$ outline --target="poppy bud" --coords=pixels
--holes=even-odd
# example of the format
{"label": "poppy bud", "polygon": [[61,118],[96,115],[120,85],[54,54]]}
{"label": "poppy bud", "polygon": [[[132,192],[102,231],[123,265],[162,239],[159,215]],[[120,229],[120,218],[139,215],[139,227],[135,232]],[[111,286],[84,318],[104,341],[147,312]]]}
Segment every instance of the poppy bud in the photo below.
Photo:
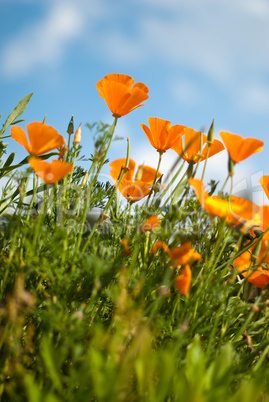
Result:
{"label": "poppy bud", "polygon": [[73,143],[78,144],[81,142],[81,124],[80,124],[77,129],[75,133]]}
{"label": "poppy bud", "polygon": [[214,135],[214,117],[211,125],[208,131],[207,138],[207,142],[208,144],[212,144],[213,143]]}
{"label": "poppy bud", "polygon": [[70,135],[74,133],[74,129],[73,114],[68,125],[67,132],[69,135]]}

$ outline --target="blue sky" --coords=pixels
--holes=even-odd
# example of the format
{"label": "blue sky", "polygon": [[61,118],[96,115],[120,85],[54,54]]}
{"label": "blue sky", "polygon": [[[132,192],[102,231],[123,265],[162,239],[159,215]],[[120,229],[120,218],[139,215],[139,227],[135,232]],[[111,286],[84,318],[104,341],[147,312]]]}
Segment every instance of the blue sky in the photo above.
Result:
{"label": "blue sky", "polygon": [[[117,128],[117,135],[131,139],[131,156],[136,162],[155,166],[158,154],[151,147],[139,124],[147,122],[147,117],[158,117],[199,130],[210,125],[214,116],[216,133],[222,130],[260,139],[265,142],[264,150],[236,166],[235,182],[238,192],[241,187],[253,191],[259,190],[258,180],[261,175],[269,173],[268,155],[269,147],[269,0],[81,0],[0,0],[1,13],[0,39],[0,111],[3,121],[19,100],[29,92],[35,92],[23,117],[27,120],[21,125],[34,121],[42,121],[46,113],[48,125],[52,125],[64,136],[70,117],[74,113],[75,126],[82,122],[82,130],[84,153],[89,154],[93,148],[91,135],[84,125],[100,120],[111,123],[112,117],[104,101],[100,98],[95,86],[96,82],[107,74],[115,72],[127,74],[149,86],[150,96],[143,107],[120,119]],[[226,175],[226,152],[210,160],[206,180],[219,179],[223,181]],[[126,140],[114,142],[109,155],[110,160],[126,156]],[[172,151],[167,151],[163,158],[162,171],[166,173],[177,155]],[[17,162],[27,153],[11,139],[9,151],[15,150]]]}

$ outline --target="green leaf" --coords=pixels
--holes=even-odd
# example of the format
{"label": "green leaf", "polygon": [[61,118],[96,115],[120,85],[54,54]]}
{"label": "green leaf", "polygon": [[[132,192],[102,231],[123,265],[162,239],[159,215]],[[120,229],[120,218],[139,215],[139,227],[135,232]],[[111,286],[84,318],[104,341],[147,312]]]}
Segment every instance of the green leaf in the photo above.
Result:
{"label": "green leaf", "polygon": [[9,115],[6,120],[6,121],[3,126],[1,132],[0,130],[0,135],[2,135],[7,128],[8,127],[23,113],[27,106],[33,94],[34,93],[30,93],[20,100],[20,101],[14,109]]}

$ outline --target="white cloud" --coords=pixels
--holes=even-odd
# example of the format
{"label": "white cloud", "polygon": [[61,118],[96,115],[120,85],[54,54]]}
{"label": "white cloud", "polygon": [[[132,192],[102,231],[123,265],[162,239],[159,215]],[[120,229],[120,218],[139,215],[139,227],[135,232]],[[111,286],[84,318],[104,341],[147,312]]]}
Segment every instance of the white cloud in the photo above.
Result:
{"label": "white cloud", "polygon": [[47,12],[43,19],[36,21],[31,25],[20,32],[6,44],[2,50],[1,67],[5,75],[9,77],[26,75],[30,73],[38,67],[47,66],[54,66],[59,64],[72,41],[79,38],[83,33],[87,23],[103,13],[102,2],[92,1],[90,5],[86,0],[77,0],[76,2],[59,0],[57,1],[47,1]]}

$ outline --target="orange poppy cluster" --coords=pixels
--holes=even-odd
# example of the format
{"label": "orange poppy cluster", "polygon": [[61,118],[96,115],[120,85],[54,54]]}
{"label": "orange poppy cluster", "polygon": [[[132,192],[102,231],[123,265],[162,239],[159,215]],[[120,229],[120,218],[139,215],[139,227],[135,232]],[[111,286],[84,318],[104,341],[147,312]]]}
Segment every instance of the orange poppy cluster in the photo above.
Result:
{"label": "orange poppy cluster", "polygon": [[21,145],[23,145],[26,150],[31,156],[28,161],[38,176],[48,184],[53,184],[58,182],[65,176],[72,171],[73,167],[70,163],[64,162],[59,160],[55,160],[50,163],[36,157],[61,147],[65,144],[64,138],[52,127],[45,124],[45,123],[34,122],[26,125],[28,136],[28,140],[24,131],[19,127],[13,126],[11,129],[11,137]]}
{"label": "orange poppy cluster", "polygon": [[[189,163],[197,163],[217,154],[226,148],[232,165],[244,160],[253,154],[262,151],[263,141],[253,138],[244,138],[236,134],[221,131],[219,134],[224,143],[191,128],[177,124],[172,126],[170,121],[151,116],[148,120],[149,127],[144,124],[140,125],[151,144],[161,155],[169,149],[173,150],[185,161]],[[38,176],[47,183],[52,184],[56,183],[73,170],[72,164],[62,161],[60,152],[59,159],[51,162],[45,162],[39,156],[65,145],[65,140],[54,128],[43,123],[34,122],[27,125],[28,138],[24,131],[20,127],[12,126],[11,131],[11,137],[24,147],[31,156],[28,161],[31,166]],[[243,225],[246,231],[258,224],[263,231],[269,227],[269,206],[259,207],[249,201],[232,195],[228,200],[215,196],[211,196],[205,191],[202,181],[192,178],[188,182],[195,192],[202,207],[211,215],[223,218],[228,224],[237,225]],[[149,88],[141,82],[135,83],[132,77],[122,74],[109,74],[96,83],[96,87],[100,95],[106,102],[109,109],[115,118],[121,117],[142,106],[142,102],[148,99]],[[151,194],[157,180],[162,176],[160,172],[148,166],[140,165],[135,175],[135,163],[131,158],[128,162],[124,157],[110,163],[110,173],[123,196],[132,204]],[[256,258],[259,270],[251,270],[253,263],[252,250],[243,254],[235,260],[234,265],[251,282],[262,288],[269,282],[269,275],[266,266],[269,262],[269,234],[263,236],[259,254]],[[183,295],[188,293],[191,281],[190,261],[202,259],[200,255],[194,251],[189,242],[171,250],[165,243],[157,241],[153,249],[153,254],[161,247],[168,253],[172,262],[183,267],[182,273],[176,279],[176,286]],[[154,216],[149,218],[141,228],[141,233],[151,231],[154,226],[159,227],[159,218]],[[269,199],[269,176],[263,176],[259,181]],[[126,249],[128,244],[123,243]]]}

